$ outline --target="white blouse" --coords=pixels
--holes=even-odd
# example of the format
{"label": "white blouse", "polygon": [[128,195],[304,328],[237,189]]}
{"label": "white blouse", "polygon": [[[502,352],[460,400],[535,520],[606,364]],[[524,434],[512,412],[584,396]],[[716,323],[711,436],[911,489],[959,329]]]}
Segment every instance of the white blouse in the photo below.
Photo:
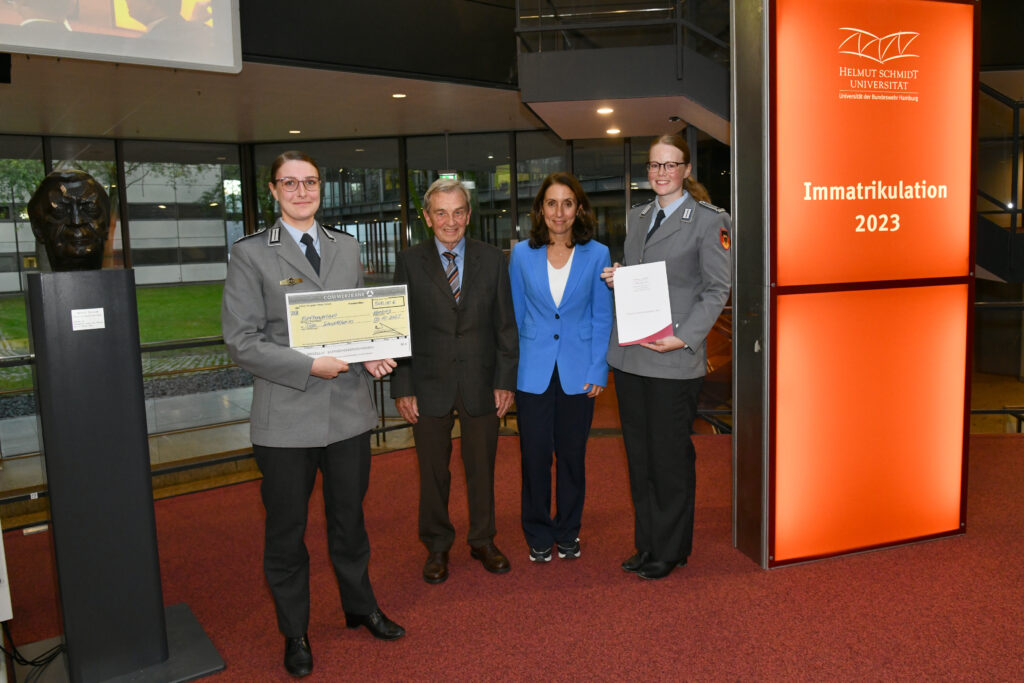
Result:
{"label": "white blouse", "polygon": [[556,306],[560,306],[561,302],[570,272],[575,250],[571,249],[568,261],[560,268],[556,268],[547,260],[547,268],[550,291]]}

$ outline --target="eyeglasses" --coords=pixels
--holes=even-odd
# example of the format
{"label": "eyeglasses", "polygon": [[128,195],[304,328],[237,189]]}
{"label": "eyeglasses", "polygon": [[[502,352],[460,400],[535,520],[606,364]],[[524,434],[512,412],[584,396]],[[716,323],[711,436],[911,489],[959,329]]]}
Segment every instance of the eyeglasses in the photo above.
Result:
{"label": "eyeglasses", "polygon": [[649,162],[645,164],[645,168],[649,173],[656,172],[663,168],[666,173],[672,173],[679,167],[687,164],[687,162],[676,162],[671,161],[663,163],[653,162]]}
{"label": "eyeglasses", "polygon": [[292,192],[296,190],[301,182],[307,191],[313,192],[318,190],[321,183],[321,179],[317,177],[308,177],[301,179],[290,177],[284,177],[274,180],[275,184],[287,191]]}

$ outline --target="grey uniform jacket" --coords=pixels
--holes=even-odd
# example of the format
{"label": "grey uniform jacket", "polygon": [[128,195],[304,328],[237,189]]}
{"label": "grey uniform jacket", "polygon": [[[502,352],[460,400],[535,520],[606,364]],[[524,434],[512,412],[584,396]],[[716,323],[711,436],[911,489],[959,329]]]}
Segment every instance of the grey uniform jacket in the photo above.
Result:
{"label": "grey uniform jacket", "polygon": [[619,346],[617,325],[613,327],[607,357],[608,365],[637,375],[670,379],[690,379],[703,376],[706,371],[706,338],[729,297],[732,267],[731,252],[731,219],[723,210],[687,197],[681,206],[669,216],[645,244],[647,229],[658,208],[656,201],[635,207],[629,212],[623,266],[664,260],[666,267],[674,334],[685,342],[688,348],[659,353],[637,345]]}
{"label": "grey uniform jacket", "polygon": [[348,371],[329,381],[309,375],[313,359],[289,347],[285,294],[289,293],[354,288],[364,285],[357,241],[349,235],[315,226],[320,232],[321,273],[318,277],[301,249],[278,221],[273,227],[239,240],[232,247],[222,301],[222,330],[230,358],[254,375],[253,399],[250,420],[253,444],[275,447],[320,447],[364,433],[377,424],[370,377],[360,363],[352,363]]}

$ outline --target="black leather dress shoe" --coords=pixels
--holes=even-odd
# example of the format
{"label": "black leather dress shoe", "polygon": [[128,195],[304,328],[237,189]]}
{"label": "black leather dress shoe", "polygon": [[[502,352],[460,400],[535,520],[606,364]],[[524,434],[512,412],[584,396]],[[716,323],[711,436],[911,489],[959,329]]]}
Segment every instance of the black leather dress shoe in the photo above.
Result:
{"label": "black leather dress shoe", "polygon": [[625,571],[634,573],[638,572],[643,565],[649,561],[650,557],[650,553],[645,551],[643,552],[638,552],[630,557],[621,564],[621,568]]}
{"label": "black leather dress shoe", "polygon": [[642,579],[660,579],[666,577],[677,567],[681,567],[686,565],[686,560],[679,562],[671,562],[649,561],[642,565],[637,573]]}
{"label": "black leather dress shoe", "polygon": [[430,552],[423,569],[423,577],[426,582],[432,584],[436,584],[444,582],[448,577],[448,571],[447,567],[448,561],[448,551],[441,552]]}
{"label": "black leather dress shoe", "polygon": [[347,628],[357,628],[365,625],[374,637],[384,640],[393,640],[402,637],[405,633],[405,629],[389,619],[378,607],[368,615],[356,615],[345,612],[346,624]]}
{"label": "black leather dress shoe", "polygon": [[296,677],[303,677],[312,673],[313,669],[313,662],[310,645],[307,636],[296,638],[285,638],[285,646],[284,665],[289,674]]}
{"label": "black leather dress shoe", "polygon": [[510,571],[510,563],[504,554],[497,548],[493,541],[481,546],[471,547],[471,556],[475,559],[480,560],[487,571],[498,574],[504,573]]}

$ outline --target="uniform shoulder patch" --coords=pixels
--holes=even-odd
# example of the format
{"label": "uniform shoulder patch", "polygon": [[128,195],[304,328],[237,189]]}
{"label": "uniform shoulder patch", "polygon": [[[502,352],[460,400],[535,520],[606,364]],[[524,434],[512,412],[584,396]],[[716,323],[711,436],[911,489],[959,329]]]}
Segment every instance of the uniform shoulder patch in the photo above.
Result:
{"label": "uniform shoulder patch", "polygon": [[651,199],[647,199],[635,203],[629,208],[637,208],[653,202],[653,200]]}
{"label": "uniform shoulder patch", "polygon": [[248,239],[250,239],[266,232],[267,228],[264,227],[256,232],[249,235],[244,235],[236,239],[234,243],[238,243]]}
{"label": "uniform shoulder patch", "polygon": [[349,235],[349,233],[345,230],[339,226],[332,226],[324,225],[323,228],[333,233]]}
{"label": "uniform shoulder patch", "polygon": [[698,204],[718,213],[724,213],[725,209],[716,206],[708,202],[704,201],[699,201]]}

